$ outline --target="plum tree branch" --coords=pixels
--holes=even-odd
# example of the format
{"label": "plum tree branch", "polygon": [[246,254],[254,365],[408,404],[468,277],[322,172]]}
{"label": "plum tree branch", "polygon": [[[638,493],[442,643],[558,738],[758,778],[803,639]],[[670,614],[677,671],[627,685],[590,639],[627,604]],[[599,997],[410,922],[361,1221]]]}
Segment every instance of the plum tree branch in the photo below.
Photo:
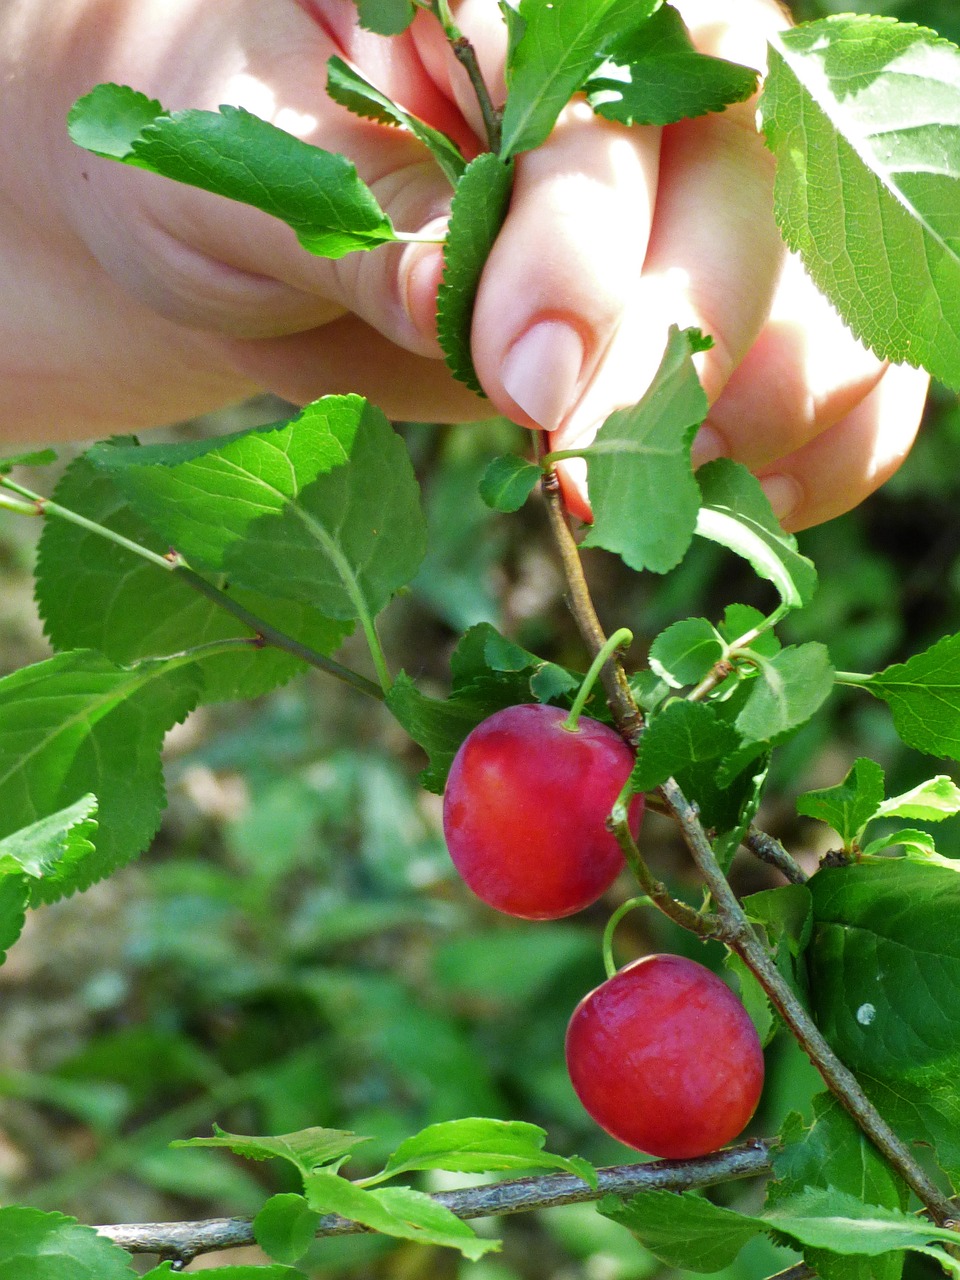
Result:
{"label": "plum tree branch", "polygon": [[[661,1160],[599,1169],[596,1190],[574,1175],[564,1173],[529,1177],[433,1194],[431,1198],[464,1220],[506,1215],[596,1200],[608,1194],[625,1195],[652,1189],[682,1191],[734,1180],[767,1175],[771,1172],[770,1153],[774,1141],[757,1139],[707,1156],[688,1160]],[[95,1229],[131,1253],[152,1253],[187,1263],[203,1253],[254,1244],[252,1219],[238,1217],[186,1222],[104,1225]],[[367,1233],[372,1229],[332,1213],[319,1219],[317,1237]]]}

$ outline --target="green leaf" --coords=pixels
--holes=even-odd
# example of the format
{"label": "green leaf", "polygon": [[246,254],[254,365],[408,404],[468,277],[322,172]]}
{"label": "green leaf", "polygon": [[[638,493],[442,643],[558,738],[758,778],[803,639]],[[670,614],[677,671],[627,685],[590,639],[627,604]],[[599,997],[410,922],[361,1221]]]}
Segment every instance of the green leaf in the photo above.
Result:
{"label": "green leaf", "polygon": [[546,139],[563,108],[592,72],[615,40],[642,25],[657,6],[658,0],[563,0],[563,4],[544,0],[521,0],[518,13],[523,27],[516,26],[507,71],[508,93],[503,114],[501,152],[504,159],[538,146]]}
{"label": "green leaf", "polygon": [[821,869],[810,881],[815,921],[808,962],[816,1019],[836,1052],[857,1075],[880,1107],[907,1140],[933,1141],[939,1157],[954,1173],[960,1154],[960,1103],[956,1083],[960,1069],[960,1049],[956,1029],[960,1021],[960,866],[903,859],[881,858],[846,867]]}
{"label": "green leaf", "polygon": [[655,638],[650,648],[648,659],[651,669],[673,688],[699,683],[723,656],[724,646],[714,626],[705,618],[690,618],[673,624]]}
{"label": "green leaf", "polygon": [[668,1266],[684,1271],[715,1272],[731,1265],[743,1247],[765,1229],[762,1221],[716,1205],[694,1192],[675,1193],[659,1189],[639,1193],[626,1202],[607,1196],[597,1206],[601,1213],[629,1229],[645,1247]]}
{"label": "green leaf", "polygon": [[359,1145],[371,1139],[348,1132],[317,1127],[312,1127],[286,1134],[274,1136],[253,1136],[228,1133],[215,1124],[213,1136],[173,1141],[171,1147],[225,1148],[247,1159],[258,1160],[281,1158],[292,1164],[305,1179],[321,1166],[341,1162]]}
{"label": "green leaf", "polygon": [[932,1240],[941,1240],[953,1245],[960,1243],[960,1234],[935,1226],[929,1222],[896,1209],[864,1203],[857,1197],[830,1187],[825,1189],[809,1188],[801,1194],[784,1200],[763,1215],[769,1225],[800,1243],[840,1254],[876,1257],[893,1250],[915,1249]]}
{"label": "green leaf", "polygon": [[5,457],[0,460],[0,475],[6,475],[16,466],[45,466],[53,463],[58,459],[55,451],[51,449],[27,452]]}
{"label": "green leaf", "polygon": [[[462,638],[451,659],[452,691],[448,699],[435,699],[422,694],[404,672],[399,673],[387,698],[387,706],[410,736],[427,752],[431,763],[418,779],[427,790],[442,793],[446,776],[458,748],[468,733],[490,714],[507,706],[528,701],[556,701],[569,706],[568,694],[579,686],[581,678],[504,639],[491,625],[483,623],[471,628]],[[590,714],[592,698],[586,708]]]}
{"label": "green leaf", "polygon": [[[270,1265],[253,1264],[217,1267],[220,1273],[218,1280],[303,1280],[303,1271],[283,1265]],[[180,1273],[173,1270],[173,1263],[165,1262],[143,1275],[142,1280],[171,1280]]]}
{"label": "green leaf", "polygon": [[927,29],[882,18],[846,16],[805,24],[774,37],[760,110],[763,133],[778,162],[775,196],[777,221],[790,248],[800,251],[809,272],[859,338],[885,358],[921,365],[955,389],[960,387],[960,237],[953,212],[960,197],[960,134],[953,125],[960,112],[960,50]]}
{"label": "green leaf", "polygon": [[880,765],[867,758],[858,758],[842,783],[835,786],[806,793],[797,799],[797,813],[817,819],[833,827],[839,833],[845,849],[849,849],[859,841],[868,822],[875,817],[883,800],[884,786],[884,773]]}
{"label": "green leaf", "polygon": [[796,609],[809,603],[817,586],[817,574],[812,562],[797,551],[796,538],[782,530],[758,481],[746,468],[728,459],[718,459],[698,469],[697,477],[702,493],[702,506],[696,521],[696,533],[731,550],[749,561],[759,576],[772,582],[785,605]]}
{"label": "green leaf", "polygon": [[29,900],[29,888],[27,879],[24,875],[8,874],[0,878],[0,964],[4,960],[7,952],[19,938],[25,923],[26,911]]}
{"label": "green leaf", "polygon": [[390,221],[352,163],[343,156],[316,148],[239,107],[223,105],[218,112],[190,110],[167,114],[159,104],[124,86],[105,84],[78,100],[68,114],[69,137],[83,149],[255,207],[289,224],[303,248],[316,255],[333,258],[398,240]]}
{"label": "green leaf", "polygon": [[735,988],[743,1005],[751,1019],[764,1048],[768,1046],[779,1028],[778,1022],[774,1015],[769,999],[753,973],[736,953],[729,951],[724,955],[724,966],[735,977]]}
{"label": "green leaf", "polygon": [[[176,573],[168,572],[103,537],[51,516],[42,529],[36,565],[36,598],[47,636],[56,649],[92,648],[123,665],[154,654],[173,653],[211,641],[251,635],[251,630],[192,588]],[[110,474],[81,457],[70,464],[52,495],[58,503],[162,555],[170,546],[135,513]],[[307,668],[303,662],[274,647],[264,646],[203,658],[195,667],[203,676],[202,702],[259,697]],[[228,588],[232,599],[263,620],[322,654],[334,653],[351,629],[351,623],[329,619],[306,604],[234,586],[224,577],[211,576],[214,585]]]}
{"label": "green leaf", "polygon": [[95,852],[87,853],[82,846],[93,835],[90,827],[68,846],[75,857],[62,857],[33,888],[33,901],[50,901],[88,886],[141,853],[156,831],[165,800],[159,750],[166,732],[185,717],[197,700],[198,678],[188,667],[157,660],[122,669],[96,653],[78,650],[19,670],[0,681],[0,836],[8,835],[95,795],[99,805]]}
{"label": "green leaf", "polygon": [[482,153],[469,164],[455,191],[444,251],[444,269],[437,297],[437,335],[448,366],[459,380],[476,393],[484,395],[472,361],[470,341],[474,302],[482,271],[506,215],[513,184],[513,167],[491,153]]}
{"label": "green leaf", "polygon": [[466,161],[455,143],[446,135],[416,117],[379,90],[340,58],[335,56],[328,60],[327,92],[330,97],[359,116],[386,124],[398,126],[413,134],[426,145],[454,188],[466,169]]}
{"label": "green leaf", "polygon": [[98,1234],[92,1227],[82,1226],[74,1219],[55,1212],[48,1213],[32,1208],[11,1206],[0,1208],[0,1273],[14,1280],[111,1280],[133,1280],[135,1273],[128,1253]]}
{"label": "green leaf", "polygon": [[726,607],[723,619],[717,627],[723,639],[731,646],[760,627],[760,634],[749,640],[746,647],[764,656],[772,657],[782,648],[779,639],[770,627],[768,618],[759,610],[751,606],[735,604]]}
{"label": "green leaf", "polygon": [[357,396],[330,396],[315,402],[289,423],[188,444],[139,447],[101,445],[86,455],[110,476],[140,516],[197,567],[227,574],[231,582],[258,592],[303,603],[342,620],[373,616],[413,577],[425,551],[425,532],[417,485],[406,449],[381,412]]}
{"label": "green leaf", "polygon": [[618,553],[630,568],[665,573],[679,563],[690,544],[696,525],[700,493],[690,467],[690,447],[694,434],[707,413],[707,401],[694,367],[692,330],[682,331],[672,326],[665,353],[648,391],[635,406],[615,412],[603,423],[593,444],[583,452],[588,464],[589,494],[595,520],[583,541],[583,546],[597,546]]}
{"label": "green leaf", "polygon": [[471,1118],[430,1125],[419,1133],[403,1142],[389,1158],[382,1175],[391,1177],[414,1170],[437,1169],[454,1172],[471,1173],[507,1170],[559,1168],[583,1177],[584,1168],[592,1174],[590,1185],[596,1187],[596,1172],[584,1162],[559,1156],[544,1150],[546,1131],[530,1123],[480,1118]]}
{"label": "green leaf", "polygon": [[257,1242],[267,1255],[282,1263],[294,1264],[309,1250],[317,1231],[319,1215],[309,1207],[303,1196],[291,1193],[276,1194],[268,1199],[254,1219],[253,1230]]}
{"label": "green leaf", "polygon": [[945,755],[960,760],[960,633],[942,638],[932,646],[902,663],[892,665],[869,678],[864,687],[889,705],[898,734],[906,744],[929,754]]}
{"label": "green leaf", "polygon": [[748,895],[743,901],[744,909],[749,919],[764,928],[776,965],[782,976],[805,1007],[809,1006],[808,980],[804,956],[812,933],[813,913],[811,896],[805,885],[790,884]]}
{"label": "green leaf", "polygon": [[[650,791],[672,776],[686,776],[692,766],[708,764],[715,770],[717,761],[726,757],[739,746],[740,738],[734,728],[720,717],[713,706],[679,700],[670,703],[649,720],[638,746],[637,760],[631,776],[631,786],[637,791]],[[695,788],[691,798],[698,799]]]}
{"label": "green leaf", "polygon": [[480,481],[479,492],[484,502],[494,510],[509,513],[521,508],[543,475],[540,467],[516,456],[508,455],[493,459]]}
{"label": "green leaf", "polygon": [[410,0],[356,0],[360,23],[366,29],[382,35],[396,35],[405,31],[412,21],[416,10]]}
{"label": "green leaf", "polygon": [[[863,1201],[890,1209],[906,1209],[908,1201],[906,1188],[832,1094],[822,1093],[813,1100],[813,1124],[807,1127],[796,1112],[789,1116],[781,1132],[781,1145],[772,1155],[774,1178],[768,1185],[768,1207],[802,1192],[806,1187],[823,1188],[831,1187],[856,1196]],[[898,1280],[903,1266],[902,1256],[892,1253],[870,1263],[832,1254],[824,1250],[806,1249],[804,1258],[823,1280]]]}
{"label": "green leaf", "polygon": [[903,847],[906,856],[918,858],[924,861],[939,861],[953,866],[952,860],[940,858],[932,835],[926,831],[908,828],[895,830],[868,842],[862,850],[865,855],[872,856],[894,847]]}
{"label": "green leaf", "polygon": [[886,799],[877,807],[876,818],[893,817],[911,818],[933,822],[939,822],[960,812],[960,790],[949,776],[938,775],[897,796]]}
{"label": "green leaf", "polygon": [[818,642],[809,642],[802,645],[785,648],[772,658],[763,660],[742,709],[736,717],[735,725],[747,744],[776,745],[808,721],[831,693],[834,683],[834,675],[826,647]]}
{"label": "green leaf", "polygon": [[97,828],[97,797],[88,793],[72,804],[36,821],[0,840],[0,875],[23,874],[34,879],[41,879],[48,874],[59,864],[67,860],[73,867],[94,852],[93,838]]}
{"label": "green leaf", "polygon": [[366,1190],[333,1173],[318,1170],[306,1179],[306,1195],[310,1207],[320,1213],[333,1212],[390,1236],[459,1249],[465,1258],[476,1260],[488,1252],[500,1250],[499,1241],[479,1239],[469,1225],[424,1193],[401,1187]]}
{"label": "green leaf", "polygon": [[696,51],[678,11],[665,3],[629,38],[615,43],[606,61],[590,76],[583,88],[595,113],[628,125],[668,125],[684,119],[722,110],[729,104],[748,100],[757,89],[758,71]]}

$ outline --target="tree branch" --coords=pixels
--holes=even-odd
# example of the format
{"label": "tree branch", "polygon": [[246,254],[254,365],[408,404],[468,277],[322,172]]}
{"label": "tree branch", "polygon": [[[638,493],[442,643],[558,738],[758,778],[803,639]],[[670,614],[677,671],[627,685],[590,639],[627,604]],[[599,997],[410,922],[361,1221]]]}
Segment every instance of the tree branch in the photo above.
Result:
{"label": "tree branch", "polygon": [[[649,1189],[681,1191],[744,1178],[768,1175],[771,1171],[770,1151],[775,1141],[758,1139],[697,1159],[614,1166],[599,1170],[596,1191],[575,1175],[563,1174],[536,1176],[434,1194],[431,1198],[465,1220],[491,1216],[500,1216],[597,1200],[608,1194],[627,1195]],[[255,1244],[251,1219],[237,1217],[188,1222],[104,1225],[95,1230],[133,1254],[150,1253],[188,1263],[202,1253]],[[332,1213],[321,1218],[316,1236],[320,1237],[367,1233],[372,1229]]]}
{"label": "tree branch", "polygon": [[744,845],[760,860],[778,869],[792,884],[803,884],[807,882],[808,877],[790,854],[778,840],[755,827],[751,827],[743,841]]}

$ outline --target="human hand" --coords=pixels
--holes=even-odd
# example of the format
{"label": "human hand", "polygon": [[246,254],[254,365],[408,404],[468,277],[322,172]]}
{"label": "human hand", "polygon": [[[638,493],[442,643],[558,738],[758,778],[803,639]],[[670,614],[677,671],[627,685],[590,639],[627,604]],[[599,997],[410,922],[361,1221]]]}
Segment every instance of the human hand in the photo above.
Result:
{"label": "human hand", "polygon": [[[656,365],[670,323],[693,324],[714,336],[716,346],[697,360],[713,409],[695,447],[696,462],[725,452],[756,469],[791,527],[814,523],[856,503],[892,471],[910,446],[922,405],[926,379],[912,370],[889,369],[858,346],[802,274],[785,260],[771,214],[772,163],[754,129],[752,104],[665,129],[621,129],[574,103],[542,149],[519,157],[513,205],[480,283],[473,330],[474,361],[491,402],[480,401],[453,381],[440,359],[432,323],[441,252],[432,246],[390,247],[332,262],[304,255],[288,228],[247,207],[86,156],[63,138],[63,119],[72,99],[105,78],[135,85],[172,108],[240,103],[314,143],[350,155],[398,227],[410,231],[443,224],[450,187],[411,137],[349,116],[323,93],[326,59],[339,52],[394,97],[474,150],[480,146],[478,112],[465,79],[429,15],[420,14],[411,31],[390,41],[358,30],[350,0],[243,0],[215,6],[130,0],[111,6],[79,0],[55,18],[25,1],[10,57],[41,49],[45,79],[37,152],[46,156],[44,217],[28,222],[39,276],[26,343],[43,375],[10,423],[35,434],[102,434],[186,416],[266,386],[297,402],[335,391],[361,391],[395,417],[464,421],[499,411],[527,425],[551,428],[557,449],[583,444],[612,409],[640,398]],[[701,48],[758,66],[767,33],[783,21],[772,0],[684,0],[679,6]],[[502,93],[503,26],[494,0],[463,0],[456,19],[475,45],[489,82]],[[582,481],[567,473],[571,505],[583,504]]]}

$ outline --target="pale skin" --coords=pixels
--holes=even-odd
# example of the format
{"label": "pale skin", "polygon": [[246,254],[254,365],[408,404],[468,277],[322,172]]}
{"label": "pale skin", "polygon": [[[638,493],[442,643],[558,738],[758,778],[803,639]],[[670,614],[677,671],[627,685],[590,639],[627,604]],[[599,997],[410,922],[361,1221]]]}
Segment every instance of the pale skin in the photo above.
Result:
{"label": "pale skin", "polygon": [[[329,393],[360,391],[395,418],[467,423],[501,412],[526,427],[549,429],[555,449],[587,443],[607,413],[641,398],[672,324],[694,325],[714,337],[714,347],[696,358],[712,410],[694,445],[696,463],[725,454],[745,463],[759,476],[786,528],[797,529],[829,519],[859,503],[896,469],[914,441],[928,385],[923,373],[883,362],[860,346],[781,245],[772,214],[773,164],[754,128],[755,102],[662,130],[613,126],[573,102],[541,149],[519,157],[512,207],[482,276],[472,331],[473,356],[488,401],[455,383],[440,357],[433,320],[441,250],[431,243],[389,247],[331,262],[307,256],[287,227],[252,209],[80,152],[66,138],[64,121],[71,102],[101,80],[130,84],[172,109],[242,104],[312,143],[349,155],[401,231],[439,233],[450,204],[450,186],[412,137],[350,116],[324,95],[326,60],[337,52],[407,107],[453,135],[471,155],[482,146],[479,112],[464,75],[429,15],[420,12],[411,31],[391,41],[359,30],[347,0],[8,0],[0,18],[0,440],[32,443],[142,430],[231,404],[264,387],[298,403]],[[773,0],[675,0],[701,49],[762,68],[767,36],[786,22]],[[454,17],[475,47],[495,97],[501,93],[505,34],[495,0],[461,0]],[[574,463],[566,478],[575,508],[586,496]]]}

